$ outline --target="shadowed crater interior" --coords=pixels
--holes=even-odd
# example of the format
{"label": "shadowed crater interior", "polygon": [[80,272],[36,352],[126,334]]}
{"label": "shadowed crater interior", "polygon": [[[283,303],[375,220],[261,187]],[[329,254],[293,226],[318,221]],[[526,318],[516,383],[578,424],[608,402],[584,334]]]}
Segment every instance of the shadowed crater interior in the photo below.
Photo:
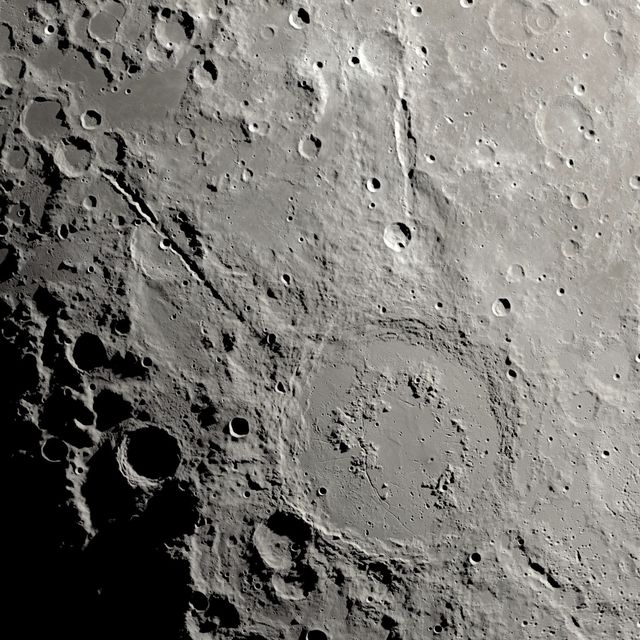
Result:
{"label": "shadowed crater interior", "polygon": [[134,471],[140,475],[153,480],[160,480],[173,475],[177,469],[181,458],[180,448],[175,438],[165,430],[155,427],[146,427],[133,432],[128,436],[127,451],[127,459]]}

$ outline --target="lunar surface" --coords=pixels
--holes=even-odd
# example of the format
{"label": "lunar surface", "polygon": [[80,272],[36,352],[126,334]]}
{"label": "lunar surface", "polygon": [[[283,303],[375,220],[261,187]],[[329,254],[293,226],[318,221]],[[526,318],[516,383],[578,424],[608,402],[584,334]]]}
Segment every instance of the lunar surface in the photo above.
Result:
{"label": "lunar surface", "polygon": [[7,542],[3,570],[9,598],[5,613],[22,638],[197,640],[545,640],[638,639],[640,630],[640,6],[636,0],[172,0],[0,0],[0,355]]}

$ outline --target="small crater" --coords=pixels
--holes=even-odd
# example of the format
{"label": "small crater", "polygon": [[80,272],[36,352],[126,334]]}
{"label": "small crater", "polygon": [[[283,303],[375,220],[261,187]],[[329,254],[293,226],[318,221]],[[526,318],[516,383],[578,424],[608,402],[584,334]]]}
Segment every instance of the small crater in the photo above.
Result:
{"label": "small crater", "polygon": [[65,442],[55,437],[53,438],[48,438],[42,446],[41,452],[44,459],[50,462],[60,462],[66,459],[68,452],[68,447]]}
{"label": "small crater", "polygon": [[59,102],[41,97],[36,97],[25,109],[22,115],[22,127],[26,134],[33,139],[40,140],[53,136],[58,136],[63,134],[67,129],[67,124],[65,115]]}
{"label": "small crater", "polygon": [[182,128],[178,133],[176,137],[178,143],[183,146],[187,146],[191,144],[195,139],[195,133],[192,129],[188,128]]}
{"label": "small crater", "polygon": [[26,65],[22,59],[15,57],[7,57],[0,60],[0,83],[4,84],[10,87],[16,87],[20,83],[24,76],[26,71]]}
{"label": "small crater", "polygon": [[102,117],[100,113],[92,109],[87,109],[81,116],[81,123],[83,128],[87,130],[93,130],[97,128],[101,125],[102,121]]}
{"label": "small crater", "polygon": [[299,30],[310,24],[310,16],[307,10],[301,7],[296,10],[292,11],[289,16],[289,24],[295,29]]}
{"label": "small crater", "polygon": [[210,82],[215,83],[218,78],[218,70],[215,64],[210,60],[205,60],[202,66],[203,70],[208,74]]}
{"label": "small crater", "polygon": [[586,208],[589,204],[589,199],[586,193],[582,192],[573,192],[569,197],[569,201],[572,207],[579,210]]}
{"label": "small crater", "polygon": [[169,433],[163,429],[155,427],[145,427],[129,434],[126,450],[127,459],[132,469],[141,476],[154,480],[160,480],[172,476],[176,471],[181,461],[181,452],[177,440]]}
{"label": "small crater", "polygon": [[191,594],[190,599],[190,603],[193,608],[197,611],[204,611],[208,607],[209,601],[206,595],[200,591],[195,590]]}
{"label": "small crater", "polygon": [[372,177],[367,180],[366,186],[369,191],[373,193],[373,192],[377,192],[381,187],[381,183],[379,179],[375,177]]}
{"label": "small crater", "polygon": [[103,389],[97,396],[94,401],[94,411],[97,417],[96,422],[96,427],[101,431],[111,430],[125,420],[131,417],[133,410],[131,403],[119,393],[109,389]]}
{"label": "small crater", "polygon": [[383,240],[386,247],[397,253],[404,251],[408,247],[412,237],[409,227],[403,223],[397,222],[386,226],[383,235]]}
{"label": "small crater", "polygon": [[523,267],[519,264],[513,264],[508,267],[506,274],[506,278],[507,282],[512,283],[517,283],[521,281],[525,276],[525,271]]}
{"label": "small crater", "polygon": [[584,148],[586,139],[584,133],[593,130],[594,126],[593,119],[588,111],[576,96],[561,96],[542,106],[536,116],[536,128],[543,144],[549,149],[567,156],[578,153]]}
{"label": "small crater", "polygon": [[306,159],[317,159],[320,153],[322,143],[320,139],[312,134],[309,135],[301,139],[298,145],[299,154]]}
{"label": "small crater", "polygon": [[535,35],[541,36],[551,31],[556,25],[558,21],[558,15],[554,9],[548,4],[544,2],[527,5],[525,13],[525,22],[530,31]]}
{"label": "small crater", "polygon": [[623,38],[623,34],[621,30],[615,29],[611,29],[606,31],[604,35],[604,39],[607,44],[612,47],[618,47],[622,44]]}
{"label": "small crater", "polygon": [[202,88],[212,88],[217,82],[219,75],[219,70],[215,63],[211,59],[206,59],[201,64],[197,64],[193,72],[193,79],[198,86]]}
{"label": "small crater", "polygon": [[73,351],[73,360],[78,368],[85,371],[89,371],[104,366],[107,362],[107,355],[105,347],[102,341],[97,335],[85,332],[79,336],[75,343]]}
{"label": "small crater", "polygon": [[497,317],[505,317],[511,313],[511,304],[508,298],[499,298],[495,300],[492,306],[492,310],[493,314]]}
{"label": "small crater", "polygon": [[61,172],[68,177],[80,177],[88,170],[91,164],[93,152],[90,143],[82,138],[70,137],[60,142],[56,148],[54,155],[54,159]]}
{"label": "small crater", "polygon": [[243,417],[236,416],[229,421],[228,426],[228,430],[230,435],[235,439],[240,439],[244,438],[249,435],[250,431],[250,427],[249,423],[247,419]]}
{"label": "small crater", "polygon": [[12,278],[18,273],[19,267],[19,259],[20,255],[17,249],[11,245],[0,245],[0,282],[4,282]]}
{"label": "small crater", "polygon": [[575,95],[578,96],[582,96],[586,93],[586,88],[584,84],[578,83],[576,85],[575,83],[573,90]]}
{"label": "small crater", "polygon": [[569,238],[562,241],[561,246],[561,251],[564,257],[569,258],[573,258],[578,255],[581,249],[580,243],[574,239]]}
{"label": "small crater", "polygon": [[92,195],[87,195],[83,200],[82,205],[86,210],[90,210],[94,209],[97,205],[97,199],[96,197]]}

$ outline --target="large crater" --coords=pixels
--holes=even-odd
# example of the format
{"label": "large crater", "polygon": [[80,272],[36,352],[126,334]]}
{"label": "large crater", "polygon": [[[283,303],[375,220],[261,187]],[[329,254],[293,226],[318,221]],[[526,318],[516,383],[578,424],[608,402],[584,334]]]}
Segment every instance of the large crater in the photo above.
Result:
{"label": "large crater", "polygon": [[461,513],[473,506],[493,476],[502,438],[489,402],[489,384],[484,374],[482,361],[457,343],[432,337],[434,333],[399,327],[356,333],[328,343],[317,359],[299,402],[299,415],[285,429],[284,475],[289,481],[299,506],[317,523],[341,535],[388,542],[416,542],[431,540],[435,526],[449,508]]}

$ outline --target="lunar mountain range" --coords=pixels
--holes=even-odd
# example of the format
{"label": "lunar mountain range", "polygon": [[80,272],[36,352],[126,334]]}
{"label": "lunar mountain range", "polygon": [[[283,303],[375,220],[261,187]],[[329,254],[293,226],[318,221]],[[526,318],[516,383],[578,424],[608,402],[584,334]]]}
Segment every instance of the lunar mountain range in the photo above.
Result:
{"label": "lunar mountain range", "polygon": [[640,4],[635,0],[173,0],[160,4],[129,0],[0,0],[0,357],[6,377],[0,388],[9,543],[6,548],[7,618],[22,638],[228,640],[633,640],[640,637]]}

